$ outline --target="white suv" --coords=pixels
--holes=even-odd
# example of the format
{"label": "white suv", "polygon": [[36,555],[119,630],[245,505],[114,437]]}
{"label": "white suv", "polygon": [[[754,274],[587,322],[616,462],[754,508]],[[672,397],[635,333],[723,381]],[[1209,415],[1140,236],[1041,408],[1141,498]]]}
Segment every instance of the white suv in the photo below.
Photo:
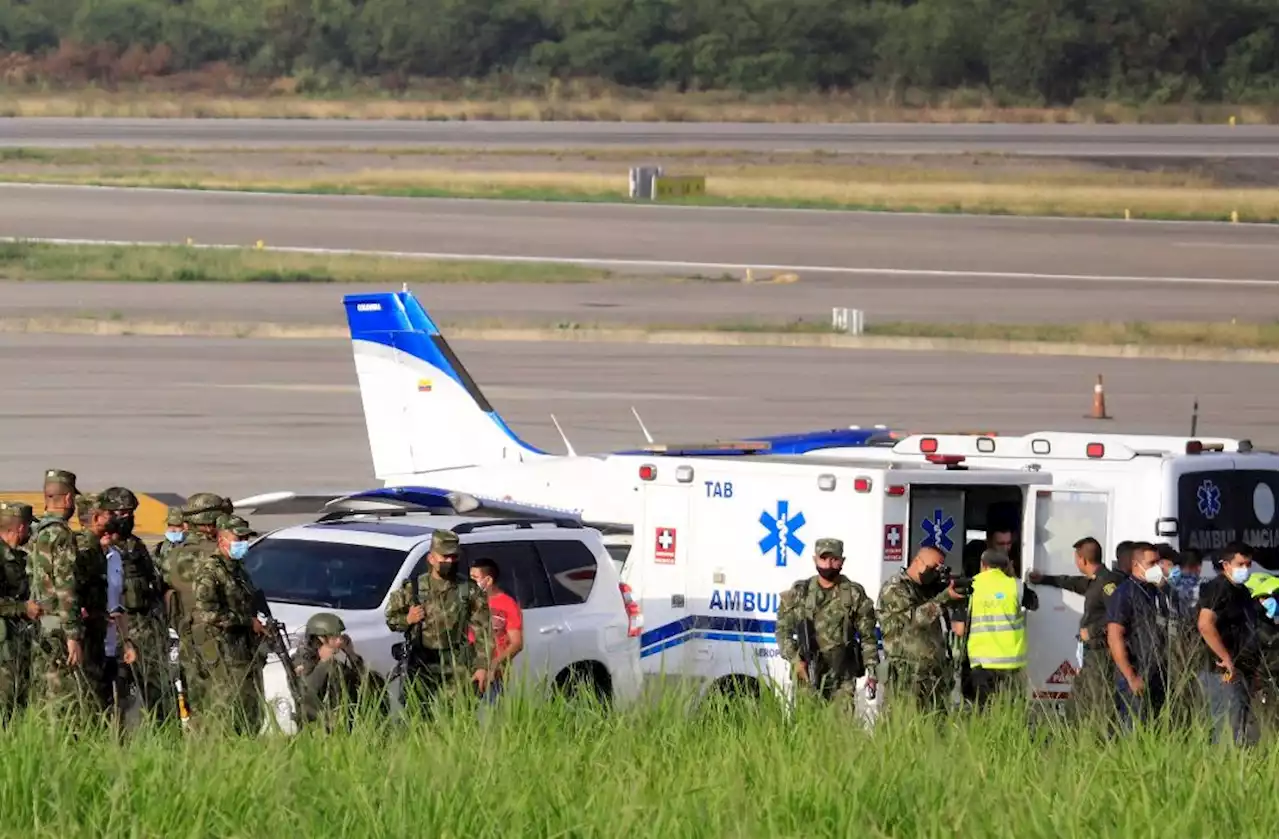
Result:
{"label": "white suv", "polygon": [[[255,541],[243,561],[251,579],[265,595],[274,617],[286,625],[293,646],[301,640],[308,618],[321,610],[339,615],[365,663],[385,677],[394,667],[393,647],[404,639],[386,627],[384,613],[391,591],[427,568],[426,557],[434,529],[450,529],[460,536],[459,575],[467,575],[471,560],[487,556],[500,568],[500,587],[515,598],[523,610],[525,647],[516,657],[507,678],[562,687],[587,686],[615,705],[627,705],[640,697],[642,677],[639,660],[640,613],[597,531],[568,519],[532,519],[443,515],[424,512],[384,511],[346,513],[315,522],[276,530]],[[284,730],[292,731],[292,704],[283,670],[273,656],[264,669],[264,689]]]}

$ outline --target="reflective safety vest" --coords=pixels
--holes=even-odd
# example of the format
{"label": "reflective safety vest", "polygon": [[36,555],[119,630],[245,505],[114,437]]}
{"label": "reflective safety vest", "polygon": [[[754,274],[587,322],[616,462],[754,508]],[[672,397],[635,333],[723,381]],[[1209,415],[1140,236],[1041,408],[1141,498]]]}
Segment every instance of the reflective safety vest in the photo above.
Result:
{"label": "reflective safety vest", "polygon": [[1253,572],[1245,583],[1246,587],[1254,598],[1276,593],[1280,588],[1280,580],[1275,576],[1258,572]]}
{"label": "reflective safety vest", "polygon": [[998,570],[993,569],[981,572],[973,579],[970,612],[967,630],[967,650],[971,666],[992,670],[1011,670],[1023,668],[1027,665],[1027,646],[1025,616],[1020,606],[1017,580]]}

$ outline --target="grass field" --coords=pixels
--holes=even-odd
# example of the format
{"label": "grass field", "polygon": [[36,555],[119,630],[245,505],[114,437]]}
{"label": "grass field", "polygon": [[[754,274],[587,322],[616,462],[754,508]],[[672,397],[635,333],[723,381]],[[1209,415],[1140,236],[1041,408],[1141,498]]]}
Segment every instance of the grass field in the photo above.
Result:
{"label": "grass field", "polygon": [[[762,207],[1121,218],[1229,220],[1234,212],[1241,222],[1277,222],[1277,191],[1273,188],[1223,188],[1201,183],[1202,179],[1158,173],[1070,174],[1024,174],[1017,180],[1007,176],[985,177],[952,169],[932,169],[917,166],[757,165],[745,164],[700,166],[693,164],[668,172],[706,175],[706,196],[663,200],[671,203]],[[214,169],[101,166],[31,165],[6,169],[0,159],[0,181],[188,189],[248,190],[268,192],[529,200],[615,202],[628,200],[627,168],[619,164],[610,172],[591,171],[416,168],[367,168],[354,171],[333,171],[317,165],[306,171],[252,171],[247,158],[244,167]]]}
{"label": "grass field", "polygon": [[1255,839],[1277,835],[1275,732],[1249,751],[1209,745],[1206,731],[1144,731],[1111,741],[1052,722],[1029,732],[1024,710],[1002,709],[984,718],[965,713],[939,723],[906,713],[884,716],[871,734],[830,708],[801,707],[789,718],[771,702],[752,708],[705,707],[689,715],[671,700],[610,714],[588,704],[511,702],[483,725],[465,708],[433,724],[365,725],[348,734],[305,731],[291,741],[279,736],[249,739],[145,731],[123,744],[105,733],[72,735],[50,723],[28,722],[0,735],[0,807],[8,829],[27,837],[133,836],[176,837],[322,836],[559,837],[720,839],[802,837],[1053,839],[1108,837],[1221,836]]}
{"label": "grass field", "polygon": [[1102,100],[1082,100],[1069,107],[1011,107],[985,91],[961,89],[936,93],[869,88],[828,94],[800,91],[775,91],[753,94],[728,91],[678,92],[629,89],[590,80],[553,81],[518,94],[485,83],[432,80],[398,94],[367,88],[308,95],[298,94],[296,79],[256,80],[231,75],[226,77],[184,72],[138,84],[123,83],[115,88],[52,89],[41,83],[22,85],[18,75],[0,105],[0,116],[144,117],[449,120],[548,120],[801,123],[806,122],[1034,123],[1225,123],[1234,116],[1239,124],[1275,123],[1278,109],[1273,105],[1151,103],[1138,105]]}
{"label": "grass field", "polygon": [[24,242],[0,242],[0,279],[23,281],[77,281],[269,283],[369,283],[398,288],[402,283],[587,282],[611,278],[610,272],[569,265],[436,261],[360,255],[322,255],[241,248],[218,249],[171,246],[58,245]]}

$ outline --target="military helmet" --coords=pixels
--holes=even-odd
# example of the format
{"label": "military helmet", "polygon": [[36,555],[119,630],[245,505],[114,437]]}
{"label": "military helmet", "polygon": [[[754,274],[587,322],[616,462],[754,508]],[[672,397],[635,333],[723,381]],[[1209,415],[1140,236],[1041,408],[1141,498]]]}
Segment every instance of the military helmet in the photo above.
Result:
{"label": "military helmet", "polygon": [[345,624],[338,615],[327,612],[319,612],[310,617],[306,625],[306,633],[311,636],[336,636],[345,632]]}
{"label": "military helmet", "polygon": [[138,500],[136,494],[124,487],[114,486],[103,490],[99,495],[98,505],[100,509],[115,512],[131,512],[136,510],[138,506]]}
{"label": "military helmet", "polygon": [[206,492],[199,492],[189,497],[182,508],[183,515],[186,522],[197,525],[214,525],[223,513],[224,498],[216,493]]}

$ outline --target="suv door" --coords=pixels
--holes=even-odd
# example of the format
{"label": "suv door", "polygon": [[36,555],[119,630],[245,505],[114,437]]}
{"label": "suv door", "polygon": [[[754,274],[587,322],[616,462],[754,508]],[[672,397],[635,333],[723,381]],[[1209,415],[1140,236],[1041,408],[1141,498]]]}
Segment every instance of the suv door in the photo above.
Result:
{"label": "suv door", "polygon": [[[577,539],[539,539],[535,543],[549,582],[554,604],[547,612],[551,614],[559,634],[550,653],[550,671],[553,676],[575,662],[594,660],[604,662],[606,657],[601,647],[601,633],[608,619],[588,605],[596,586],[598,572],[597,559],[588,547]],[[617,600],[618,611],[623,610],[620,593]]]}
{"label": "suv door", "polygon": [[523,621],[524,649],[517,655],[509,669],[508,679],[542,679],[559,671],[548,672],[551,666],[552,649],[559,645],[563,628],[557,620],[551,586],[532,542],[520,540],[496,542],[464,542],[462,547],[459,573],[468,574],[473,560],[486,557],[498,565],[500,577],[498,586],[516,599],[521,608]]}

